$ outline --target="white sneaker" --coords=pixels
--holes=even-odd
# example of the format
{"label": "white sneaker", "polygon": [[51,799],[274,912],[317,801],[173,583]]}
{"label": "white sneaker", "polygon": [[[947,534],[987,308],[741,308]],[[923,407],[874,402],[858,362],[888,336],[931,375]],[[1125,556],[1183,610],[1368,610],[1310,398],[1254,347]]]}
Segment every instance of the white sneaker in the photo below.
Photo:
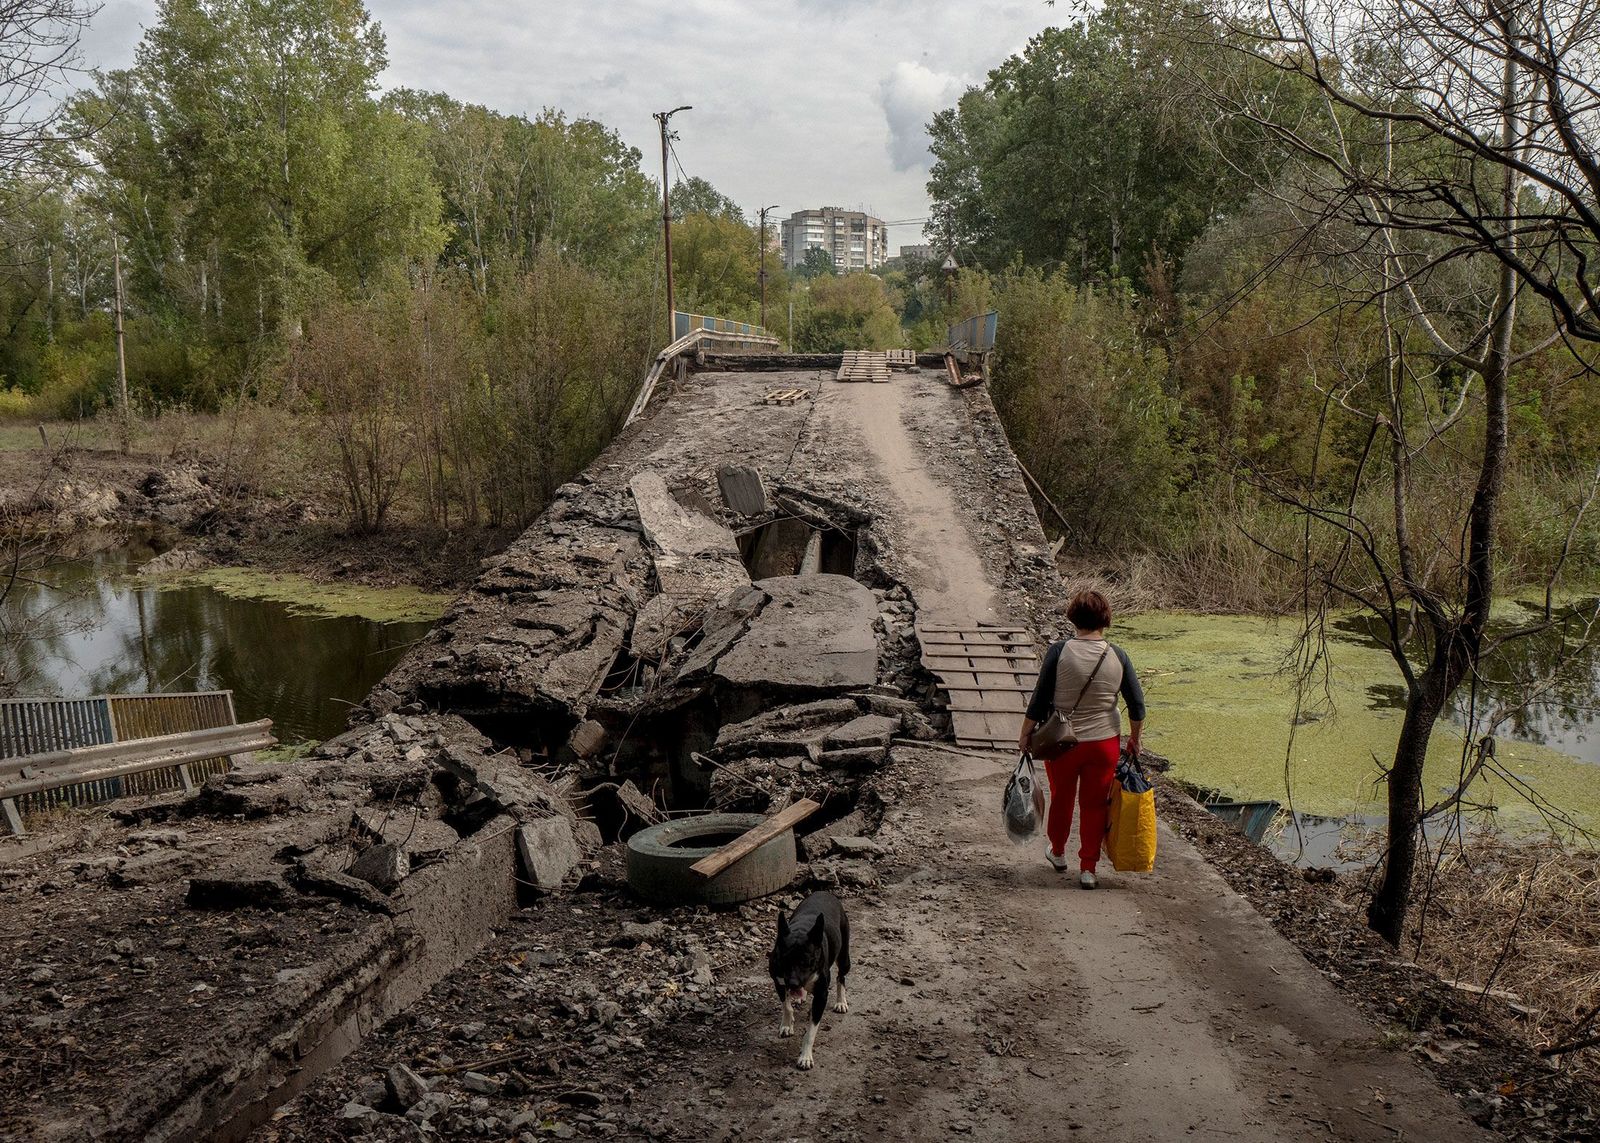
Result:
{"label": "white sneaker", "polygon": [[1049,862],[1058,872],[1062,872],[1068,869],[1070,864],[1065,854],[1058,854],[1048,849],[1046,855]]}
{"label": "white sneaker", "polygon": [[1098,883],[1094,872],[1085,870],[1080,873],[1079,882],[1081,888],[1087,890],[1092,890],[1096,888]]}

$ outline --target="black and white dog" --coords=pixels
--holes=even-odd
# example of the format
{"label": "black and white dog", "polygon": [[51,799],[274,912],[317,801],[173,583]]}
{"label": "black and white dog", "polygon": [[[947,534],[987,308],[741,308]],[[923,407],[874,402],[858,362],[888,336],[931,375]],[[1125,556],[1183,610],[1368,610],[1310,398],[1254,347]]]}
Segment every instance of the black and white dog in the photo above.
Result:
{"label": "black and white dog", "polygon": [[797,1063],[801,1069],[812,1069],[814,1037],[826,1009],[831,973],[836,965],[838,973],[837,995],[833,1010],[841,1014],[848,1011],[846,977],[851,967],[848,918],[840,901],[832,894],[821,890],[808,896],[790,917],[778,916],[776,940],[769,958],[769,970],[782,1008],[780,1036],[794,1035],[795,1006],[805,1000],[807,991],[811,992],[810,1014]]}

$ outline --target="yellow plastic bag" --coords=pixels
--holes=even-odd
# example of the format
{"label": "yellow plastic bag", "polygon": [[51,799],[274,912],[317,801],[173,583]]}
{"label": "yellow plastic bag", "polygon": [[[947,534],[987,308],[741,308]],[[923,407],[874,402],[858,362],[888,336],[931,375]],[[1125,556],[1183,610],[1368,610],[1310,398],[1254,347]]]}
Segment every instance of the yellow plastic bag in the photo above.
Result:
{"label": "yellow plastic bag", "polygon": [[1153,788],[1136,763],[1124,756],[1118,765],[1115,779],[1112,783],[1108,809],[1108,828],[1103,847],[1106,856],[1118,872],[1150,873],[1153,869],[1157,844],[1155,800]]}

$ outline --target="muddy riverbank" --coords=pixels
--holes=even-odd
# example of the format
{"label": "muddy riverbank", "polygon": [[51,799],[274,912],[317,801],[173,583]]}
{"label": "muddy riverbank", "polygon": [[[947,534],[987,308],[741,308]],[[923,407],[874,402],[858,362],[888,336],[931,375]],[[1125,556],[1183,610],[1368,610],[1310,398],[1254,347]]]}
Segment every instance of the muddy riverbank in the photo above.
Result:
{"label": "muddy riverbank", "polygon": [[7,537],[24,536],[50,547],[86,531],[122,530],[152,540],[159,547],[192,551],[205,563],[303,575],[314,581],[380,587],[408,586],[435,592],[455,592],[476,578],[483,559],[503,549],[517,535],[516,529],[479,527],[444,529],[423,525],[400,511],[392,524],[373,534],[354,534],[346,527],[336,489],[314,471],[301,466],[244,466],[206,449],[190,449],[175,455],[140,451],[126,456],[111,449],[30,447],[0,450],[0,514]]}

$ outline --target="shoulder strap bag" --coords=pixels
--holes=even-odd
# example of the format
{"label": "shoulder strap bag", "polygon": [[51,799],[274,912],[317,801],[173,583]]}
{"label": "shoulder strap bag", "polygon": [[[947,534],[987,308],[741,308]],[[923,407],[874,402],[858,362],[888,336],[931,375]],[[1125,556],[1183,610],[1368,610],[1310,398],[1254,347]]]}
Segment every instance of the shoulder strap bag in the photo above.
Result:
{"label": "shoulder strap bag", "polygon": [[1036,757],[1048,760],[1058,757],[1077,744],[1078,740],[1072,728],[1071,720],[1089,687],[1098,673],[1110,649],[1108,642],[1070,710],[1064,715],[1056,708],[1044,721],[1034,728],[1029,739],[1029,752]]}

